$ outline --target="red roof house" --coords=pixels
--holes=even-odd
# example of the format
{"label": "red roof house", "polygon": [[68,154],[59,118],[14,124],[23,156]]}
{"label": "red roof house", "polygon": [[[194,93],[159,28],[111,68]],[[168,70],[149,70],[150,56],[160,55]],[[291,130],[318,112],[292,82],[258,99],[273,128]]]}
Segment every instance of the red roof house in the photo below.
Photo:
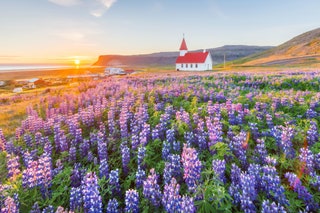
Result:
{"label": "red roof house", "polygon": [[188,49],[184,37],[180,46],[180,54],[177,59],[176,62],[176,70],[179,71],[202,71],[211,70],[212,68],[212,60],[210,52],[204,50],[203,52],[188,52]]}

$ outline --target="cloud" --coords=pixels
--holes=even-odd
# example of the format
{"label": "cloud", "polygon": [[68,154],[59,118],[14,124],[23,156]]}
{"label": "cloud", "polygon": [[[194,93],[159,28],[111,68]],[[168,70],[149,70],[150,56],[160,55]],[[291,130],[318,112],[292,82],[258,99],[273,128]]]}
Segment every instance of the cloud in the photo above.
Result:
{"label": "cloud", "polygon": [[76,5],[80,3],[80,0],[48,0],[48,1],[61,6],[71,6]]}
{"label": "cloud", "polygon": [[90,13],[91,15],[97,17],[101,17],[105,11],[100,9],[96,9],[98,10],[92,10]]}
{"label": "cloud", "polygon": [[108,9],[118,0],[97,0],[101,3]]}
{"label": "cloud", "polygon": [[79,0],[48,0],[49,2],[62,6],[72,6],[76,5],[83,4],[87,7],[92,8],[90,11],[91,16],[100,17],[118,1],[116,0],[91,0],[87,1]]}
{"label": "cloud", "polygon": [[92,10],[91,10],[90,14],[96,17],[101,17],[107,10],[113,6],[113,4],[117,2],[117,0],[96,0],[97,2],[97,7],[99,8]]}

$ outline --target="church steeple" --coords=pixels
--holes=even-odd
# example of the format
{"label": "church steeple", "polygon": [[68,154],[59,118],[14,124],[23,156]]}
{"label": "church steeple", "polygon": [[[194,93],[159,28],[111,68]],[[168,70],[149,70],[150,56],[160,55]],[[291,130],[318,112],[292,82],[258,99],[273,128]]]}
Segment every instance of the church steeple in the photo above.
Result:
{"label": "church steeple", "polygon": [[183,35],[183,39],[181,43],[180,47],[179,51],[180,49],[180,56],[184,56],[188,51],[188,49]]}

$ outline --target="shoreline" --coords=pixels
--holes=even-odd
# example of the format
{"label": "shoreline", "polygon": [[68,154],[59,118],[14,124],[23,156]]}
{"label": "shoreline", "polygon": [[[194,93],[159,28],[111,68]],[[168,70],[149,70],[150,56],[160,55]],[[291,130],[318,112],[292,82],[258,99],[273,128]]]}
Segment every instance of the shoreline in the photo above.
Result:
{"label": "shoreline", "polygon": [[33,78],[35,77],[42,78],[46,78],[55,77],[53,78],[65,77],[69,75],[93,74],[104,72],[104,67],[99,67],[85,66],[87,67],[71,68],[58,68],[38,69],[20,70],[16,70],[0,71],[0,81],[16,80],[23,79]]}

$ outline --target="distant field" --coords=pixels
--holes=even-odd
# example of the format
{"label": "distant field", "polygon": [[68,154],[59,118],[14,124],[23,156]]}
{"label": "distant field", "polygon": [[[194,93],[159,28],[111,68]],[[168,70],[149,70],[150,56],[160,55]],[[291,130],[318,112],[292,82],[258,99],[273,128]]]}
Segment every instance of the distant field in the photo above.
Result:
{"label": "distant field", "polygon": [[20,71],[4,72],[0,72],[0,80],[10,80],[23,79],[27,79],[36,77],[41,78],[39,77],[45,78],[49,78],[51,77],[56,78],[61,77],[65,77],[69,75],[75,75],[91,73],[102,73],[104,69],[100,67],[96,68],[89,68],[69,69],[61,69],[53,70],[33,71]]}

